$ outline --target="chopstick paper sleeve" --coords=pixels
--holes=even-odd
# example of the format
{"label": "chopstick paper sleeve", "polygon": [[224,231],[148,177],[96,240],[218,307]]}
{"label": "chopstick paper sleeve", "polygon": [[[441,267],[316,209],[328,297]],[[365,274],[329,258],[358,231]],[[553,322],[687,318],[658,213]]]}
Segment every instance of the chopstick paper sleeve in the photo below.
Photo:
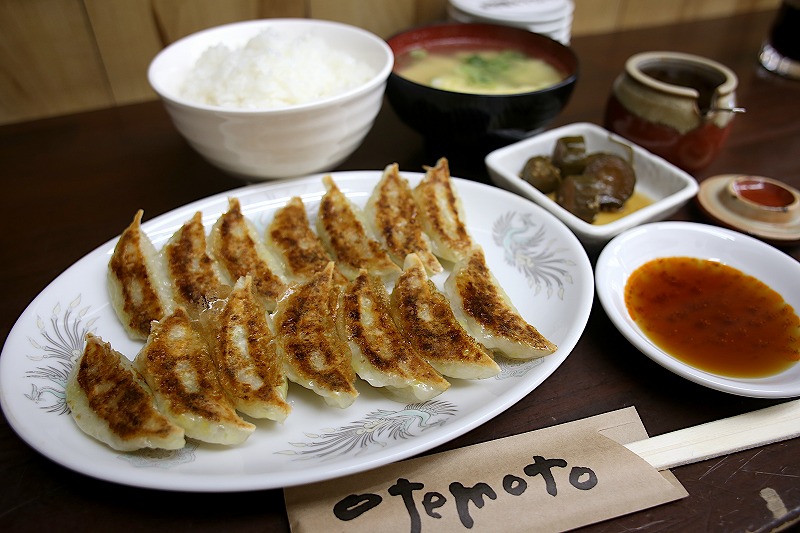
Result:
{"label": "chopstick paper sleeve", "polygon": [[[569,423],[392,464],[370,471],[315,484],[284,489],[288,515],[293,532],[360,532],[541,531],[563,531],[623,515],[685,497],[688,493],[668,471],[660,472],[624,446],[649,437],[635,409],[631,407]],[[368,449],[361,452],[368,459]]]}

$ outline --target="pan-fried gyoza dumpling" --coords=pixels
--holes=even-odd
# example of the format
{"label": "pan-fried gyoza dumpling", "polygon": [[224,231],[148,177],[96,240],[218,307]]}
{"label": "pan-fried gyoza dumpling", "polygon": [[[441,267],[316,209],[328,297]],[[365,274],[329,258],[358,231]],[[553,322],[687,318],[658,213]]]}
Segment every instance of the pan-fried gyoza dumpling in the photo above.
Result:
{"label": "pan-fried gyoza dumpling", "polygon": [[201,313],[200,320],[209,343],[219,382],[238,411],[254,418],[265,418],[281,422],[285,420],[291,409],[286,400],[288,385],[282,361],[277,352],[276,340],[270,328],[269,317],[263,303],[256,295],[251,276],[239,278],[227,299],[214,301],[209,309]]}
{"label": "pan-fried gyoza dumpling", "polygon": [[[319,237],[312,231],[304,203],[300,197],[293,197],[281,208],[276,212],[265,233],[265,240],[272,250],[281,256],[288,276],[295,281],[306,282],[325,268],[332,259],[325,249]],[[335,278],[342,283],[346,283],[346,279],[337,268],[334,272]]]}
{"label": "pan-fried gyoza dumpling", "polygon": [[383,247],[368,235],[361,210],[344,195],[330,176],[324,176],[323,181],[327,191],[321,200],[317,222],[317,232],[326,248],[334,258],[339,268],[348,279],[355,279],[360,269],[367,269],[371,274],[386,280],[394,280],[402,270],[391,259]]}
{"label": "pan-fried gyoza dumpling", "polygon": [[268,311],[274,311],[276,303],[287,287],[282,275],[280,265],[260,239],[252,223],[243,216],[239,199],[230,198],[228,211],[222,214],[212,228],[209,239],[209,243],[212,254],[219,264],[221,272],[227,275],[226,283],[232,286],[241,276],[252,275],[254,292],[262,299]]}
{"label": "pan-fried gyoza dumpling", "polygon": [[116,245],[108,266],[108,288],[112,306],[129,336],[136,339],[145,339],[149,333],[151,322],[172,312],[173,305],[171,284],[167,273],[157,251],[146,234],[140,229],[143,210],[138,210],[133,221],[122,233]]}
{"label": "pan-fried gyoza dumpling", "polygon": [[160,411],[175,424],[183,428],[187,437],[211,443],[224,444],[238,444],[244,442],[255,429],[254,425],[240,418],[218,381],[209,350],[200,333],[181,306],[171,314],[154,323],[146,343],[134,360],[134,364],[151,388]]}
{"label": "pan-fried gyoza dumpling", "polygon": [[465,257],[473,246],[473,242],[466,226],[466,218],[461,200],[452,182],[447,159],[441,157],[435,167],[427,167],[425,176],[413,190],[414,198],[419,208],[420,219],[424,230],[431,240],[434,253],[439,257],[448,261],[454,262]]}
{"label": "pan-fried gyoza dumpling", "polygon": [[350,351],[347,344],[338,335],[336,319],[339,313],[341,285],[334,280],[334,263],[329,261],[328,266],[306,283],[293,286],[279,302],[274,318],[276,335],[280,352],[284,358],[288,379],[320,395],[328,405],[345,408],[352,404],[358,394],[354,384],[356,377],[351,364]]}
{"label": "pan-fried gyoza dumpling", "polygon": [[445,376],[464,379],[479,379],[498,375],[500,368],[491,356],[488,350],[467,333],[457,320],[447,299],[427,276],[424,265],[416,254],[409,254],[405,260],[404,271],[398,279],[391,294],[391,308],[393,317],[407,337],[434,368]]}
{"label": "pan-fried gyoza dumpling", "polygon": [[179,449],[185,445],[184,430],[171,422],[158,411],[152,393],[144,380],[128,359],[98,337],[88,333],[84,350],[72,368],[65,387],[66,401],[73,419],[84,432],[119,451],[132,451],[144,448]]}
{"label": "pan-fried gyoza dumpling", "polygon": [[431,275],[442,272],[443,268],[432,252],[430,240],[424,232],[418,216],[418,209],[408,182],[400,176],[397,163],[386,166],[380,181],[374,188],[365,208],[366,218],[372,232],[383,245],[394,262],[402,266],[407,255],[414,252]]}
{"label": "pan-fried gyoza dumpling", "polygon": [[161,251],[173,288],[174,303],[181,306],[194,317],[207,306],[209,300],[226,297],[231,287],[223,283],[218,265],[207,252],[206,236],[201,213],[197,212],[170,239]]}
{"label": "pan-fried gyoza dumpling", "polygon": [[390,398],[404,402],[416,402],[429,400],[447,390],[450,385],[420,354],[398,329],[391,316],[389,306],[389,297],[381,280],[368,274],[366,270],[361,270],[360,274],[348,286],[345,292],[339,321],[341,334],[348,342],[352,350],[353,366],[357,374],[372,386],[381,388]]}
{"label": "pan-fried gyoza dumpling", "polygon": [[477,245],[464,259],[455,264],[453,270],[445,282],[445,291],[449,298],[455,314],[465,326],[468,332],[486,347],[513,359],[532,359],[553,353],[557,347],[521,316],[486,264],[484,253]]}

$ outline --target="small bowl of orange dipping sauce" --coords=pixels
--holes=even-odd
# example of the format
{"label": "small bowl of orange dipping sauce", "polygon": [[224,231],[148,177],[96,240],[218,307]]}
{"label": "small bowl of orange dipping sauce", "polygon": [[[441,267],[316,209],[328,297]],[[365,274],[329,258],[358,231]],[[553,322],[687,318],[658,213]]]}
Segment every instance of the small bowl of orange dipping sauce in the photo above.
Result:
{"label": "small bowl of orange dipping sauce", "polygon": [[800,262],[756,238],[723,228],[687,222],[661,222],[639,226],[612,239],[599,256],[595,272],[598,297],[612,322],[637,349],[664,367],[696,383],[736,395],[766,398],[800,397],[800,283]]}

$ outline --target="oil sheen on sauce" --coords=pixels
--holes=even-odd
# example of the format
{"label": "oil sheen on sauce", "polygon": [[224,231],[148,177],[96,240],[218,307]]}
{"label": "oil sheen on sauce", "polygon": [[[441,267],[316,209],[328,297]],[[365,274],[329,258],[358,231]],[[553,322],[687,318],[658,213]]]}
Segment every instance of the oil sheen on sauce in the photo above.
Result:
{"label": "oil sheen on sauce", "polygon": [[795,364],[800,358],[800,318],[782,296],[759,280],[736,269],[715,261],[685,257],[666,257],[653,260],[636,269],[626,283],[624,298],[630,316],[652,341],[670,355],[698,369],[727,377],[742,378],[760,378],[780,373]]}

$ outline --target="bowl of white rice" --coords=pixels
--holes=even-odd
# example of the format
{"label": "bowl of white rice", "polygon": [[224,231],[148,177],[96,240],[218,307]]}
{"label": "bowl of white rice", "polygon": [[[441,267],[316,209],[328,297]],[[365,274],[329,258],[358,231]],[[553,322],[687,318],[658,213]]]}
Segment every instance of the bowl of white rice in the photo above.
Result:
{"label": "bowl of white rice", "polygon": [[176,128],[196,151],[217,167],[248,180],[281,179],[328,171],[339,165],[359,146],[371,128],[383,102],[385,86],[393,64],[393,54],[384,40],[363,29],[335,22],[306,19],[265,19],[228,24],[197,32],[173,43],[160,52],[151,62],[148,73],[149,82],[161,98]]}

